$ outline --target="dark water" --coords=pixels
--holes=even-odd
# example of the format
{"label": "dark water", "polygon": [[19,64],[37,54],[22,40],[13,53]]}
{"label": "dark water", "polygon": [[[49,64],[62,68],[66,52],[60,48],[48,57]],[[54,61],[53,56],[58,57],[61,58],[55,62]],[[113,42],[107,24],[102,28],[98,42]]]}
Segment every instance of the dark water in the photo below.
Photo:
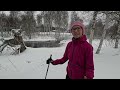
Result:
{"label": "dark water", "polygon": [[36,48],[45,47],[60,47],[62,44],[61,45],[59,41],[25,41],[25,45],[28,47]]}

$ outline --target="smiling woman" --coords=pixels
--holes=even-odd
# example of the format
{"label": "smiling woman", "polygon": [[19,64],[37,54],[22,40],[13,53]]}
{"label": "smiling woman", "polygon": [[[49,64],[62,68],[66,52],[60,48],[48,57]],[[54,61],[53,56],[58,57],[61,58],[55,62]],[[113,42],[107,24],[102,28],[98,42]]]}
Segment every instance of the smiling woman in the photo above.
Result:
{"label": "smiling woman", "polygon": [[78,38],[82,36],[84,34],[82,33],[83,31],[81,27],[77,25],[78,26],[74,26],[71,30],[72,34],[74,38]]}
{"label": "smiling woman", "polygon": [[46,64],[52,63],[54,65],[62,64],[66,62],[67,61],[68,61],[67,72],[66,79],[93,79],[94,75],[94,69],[93,54],[93,49],[92,45],[87,42],[87,38],[86,38],[84,26],[80,21],[77,21],[72,23],[70,29],[71,31],[73,36],[72,41],[70,41],[67,45],[65,52],[62,58],[60,59],[53,60],[49,61],[46,62],[50,62]]}

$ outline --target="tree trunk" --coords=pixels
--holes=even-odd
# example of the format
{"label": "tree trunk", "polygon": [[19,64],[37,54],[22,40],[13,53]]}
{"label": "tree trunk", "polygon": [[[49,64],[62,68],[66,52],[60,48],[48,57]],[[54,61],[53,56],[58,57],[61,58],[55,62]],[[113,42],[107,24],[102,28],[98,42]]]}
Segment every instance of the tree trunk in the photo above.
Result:
{"label": "tree trunk", "polygon": [[99,54],[102,47],[103,41],[105,37],[107,29],[108,29],[109,18],[109,14],[106,14],[106,19],[104,28],[102,36],[97,50],[96,53],[97,54]]}
{"label": "tree trunk", "polygon": [[[118,22],[118,28],[116,37],[115,42],[115,47],[113,48],[118,48],[119,41],[120,29],[120,19]],[[120,17],[120,16],[119,15],[119,17]]]}
{"label": "tree trunk", "polygon": [[60,41],[60,27],[58,25],[58,28],[55,32],[55,37],[57,41]]}
{"label": "tree trunk", "polygon": [[119,40],[117,37],[115,40],[115,47],[113,48],[118,48]]}
{"label": "tree trunk", "polygon": [[93,18],[92,22],[93,22],[91,27],[90,36],[89,42],[92,46],[92,39],[93,41],[95,27],[97,14],[98,14],[98,11],[94,11],[93,16]]}

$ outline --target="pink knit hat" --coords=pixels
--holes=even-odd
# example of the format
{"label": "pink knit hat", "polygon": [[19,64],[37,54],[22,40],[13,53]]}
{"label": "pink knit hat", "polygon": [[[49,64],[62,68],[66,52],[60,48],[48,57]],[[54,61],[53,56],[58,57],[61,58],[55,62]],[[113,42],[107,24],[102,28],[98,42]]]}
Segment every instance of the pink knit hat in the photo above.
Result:
{"label": "pink knit hat", "polygon": [[70,27],[70,31],[73,27],[74,26],[80,26],[82,29],[82,33],[84,36],[85,32],[85,27],[82,22],[78,21],[76,21],[72,23]]}

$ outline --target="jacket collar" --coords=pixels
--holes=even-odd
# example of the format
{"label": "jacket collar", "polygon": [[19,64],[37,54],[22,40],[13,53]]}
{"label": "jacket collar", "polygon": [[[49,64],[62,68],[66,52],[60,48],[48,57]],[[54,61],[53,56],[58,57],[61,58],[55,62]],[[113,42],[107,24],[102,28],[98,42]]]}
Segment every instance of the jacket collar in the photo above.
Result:
{"label": "jacket collar", "polygon": [[74,43],[79,42],[81,43],[86,41],[87,39],[86,35],[82,35],[82,36],[78,38],[74,38],[73,36],[72,40]]}

